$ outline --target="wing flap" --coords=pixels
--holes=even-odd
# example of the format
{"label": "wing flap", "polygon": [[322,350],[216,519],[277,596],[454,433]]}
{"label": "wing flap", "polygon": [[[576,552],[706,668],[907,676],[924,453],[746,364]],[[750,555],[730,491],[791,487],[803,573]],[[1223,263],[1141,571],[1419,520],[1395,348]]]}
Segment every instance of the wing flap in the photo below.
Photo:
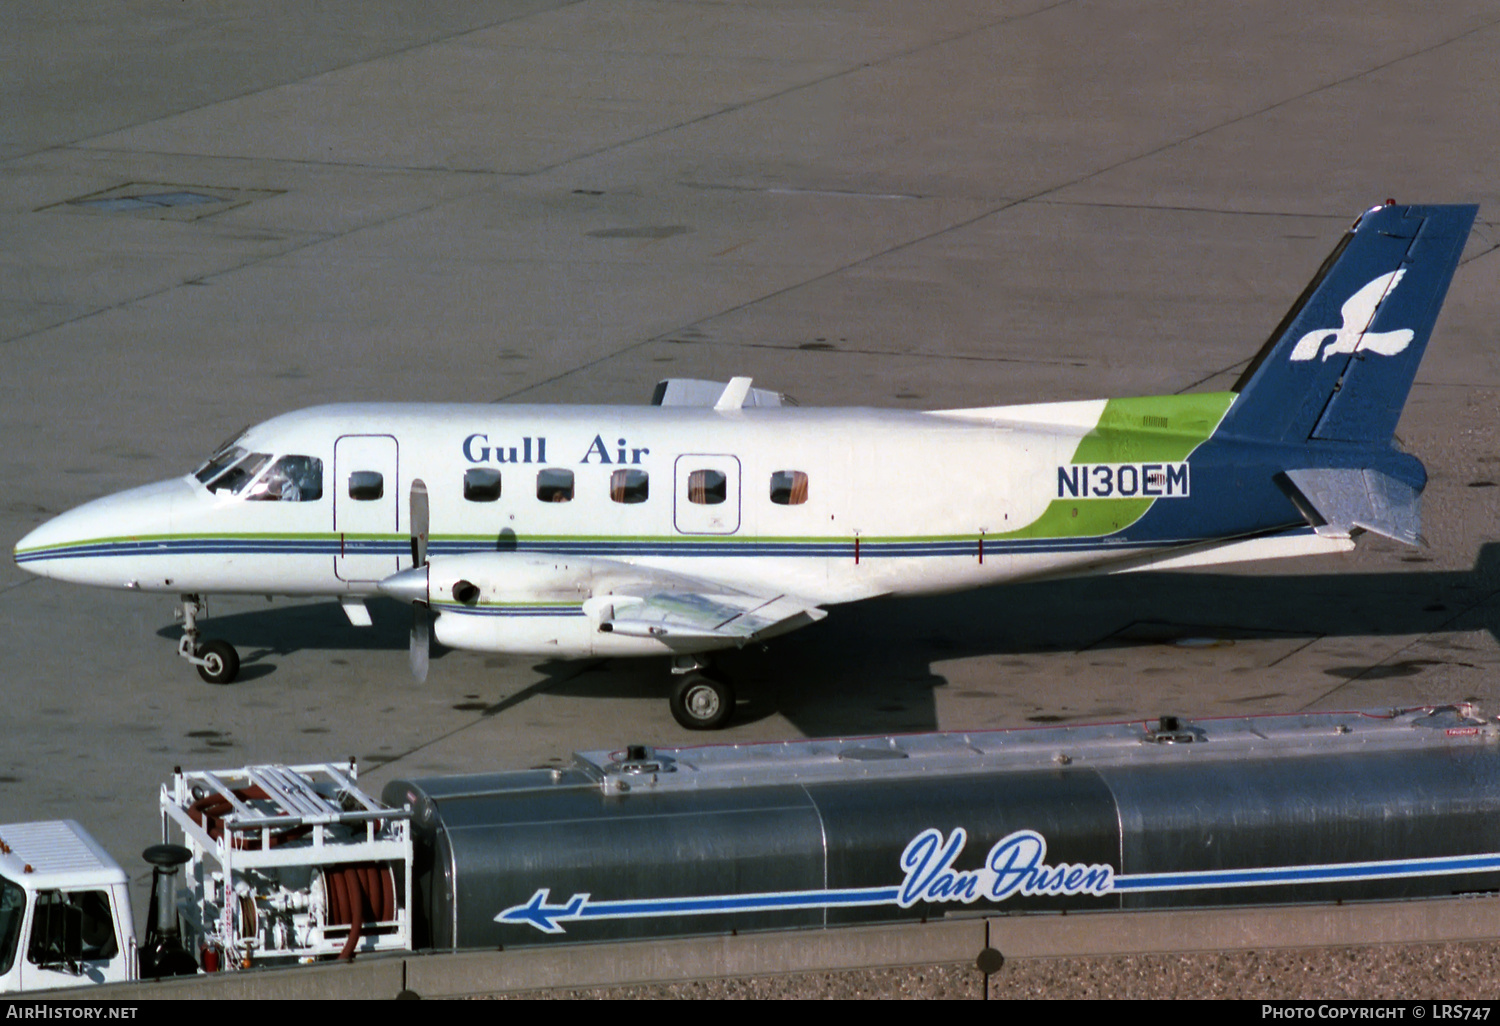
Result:
{"label": "wing flap", "polygon": [[826,611],[803,601],[784,595],[769,597],[746,594],[672,591],[662,591],[644,596],[601,596],[595,599],[598,630],[637,637],[672,638],[680,640],[717,639],[740,645],[780,634],[825,618]]}

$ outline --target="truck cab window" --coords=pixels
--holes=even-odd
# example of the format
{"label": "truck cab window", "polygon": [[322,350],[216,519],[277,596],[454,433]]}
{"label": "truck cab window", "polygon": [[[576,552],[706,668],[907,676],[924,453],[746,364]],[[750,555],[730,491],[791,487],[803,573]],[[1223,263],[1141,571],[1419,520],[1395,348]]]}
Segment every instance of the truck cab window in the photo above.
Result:
{"label": "truck cab window", "polygon": [[26,896],[24,890],[7,880],[0,878],[0,976],[9,973],[13,965],[19,936],[26,909]]}
{"label": "truck cab window", "polygon": [[702,505],[713,505],[725,503],[727,496],[727,476],[718,470],[705,469],[692,471],[689,476],[688,485],[688,497],[690,502]]}
{"label": "truck cab window", "polygon": [[625,504],[641,503],[647,501],[649,489],[648,475],[646,471],[634,469],[622,469],[612,472],[610,486],[610,497],[612,501]]}
{"label": "truck cab window", "polygon": [[66,965],[74,955],[85,961],[113,958],[118,952],[110,904],[106,893],[102,891],[61,892],[53,891],[38,894],[27,959],[38,965]]}
{"label": "truck cab window", "polygon": [[321,499],[323,486],[323,465],[321,460],[315,457],[294,455],[280,457],[272,466],[250,489],[247,498],[256,501],[310,502]]}
{"label": "truck cab window", "polygon": [[83,957],[88,960],[100,960],[113,958],[119,951],[114,929],[114,918],[107,892],[96,890],[69,894],[69,898],[82,909],[83,919],[81,935]]}
{"label": "truck cab window", "polygon": [[500,470],[488,468],[471,468],[464,473],[463,494],[466,500],[474,502],[493,502],[498,500],[502,493],[502,479]]}
{"label": "truck cab window", "polygon": [[806,502],[808,493],[808,476],[804,471],[775,471],[771,476],[770,485],[770,498],[772,503],[782,505],[798,505]]}
{"label": "truck cab window", "polygon": [[572,471],[564,469],[551,468],[538,471],[537,484],[537,497],[542,502],[568,502],[572,500],[574,491],[574,476]]}

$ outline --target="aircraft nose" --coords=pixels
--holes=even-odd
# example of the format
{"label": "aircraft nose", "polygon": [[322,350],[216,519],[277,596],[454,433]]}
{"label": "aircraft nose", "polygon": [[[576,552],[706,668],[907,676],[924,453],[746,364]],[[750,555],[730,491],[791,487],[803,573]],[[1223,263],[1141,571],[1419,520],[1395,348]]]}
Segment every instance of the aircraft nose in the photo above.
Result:
{"label": "aircraft nose", "polygon": [[40,576],[88,584],[119,585],[129,583],[117,573],[119,557],[143,554],[170,532],[172,508],[179,499],[191,495],[192,489],[185,479],[175,479],[135,488],[84,504],[48,520],[20,539],[14,547],[14,559],[19,567]]}

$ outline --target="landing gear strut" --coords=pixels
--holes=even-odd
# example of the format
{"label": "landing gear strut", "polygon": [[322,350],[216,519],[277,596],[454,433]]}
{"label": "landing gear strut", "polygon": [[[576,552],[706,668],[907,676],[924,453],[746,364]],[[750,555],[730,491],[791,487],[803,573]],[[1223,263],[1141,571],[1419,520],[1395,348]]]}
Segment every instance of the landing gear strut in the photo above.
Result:
{"label": "landing gear strut", "polygon": [[200,595],[184,593],[181,597],[180,615],[183,623],[183,634],[178,643],[178,655],[196,667],[201,678],[210,684],[229,684],[237,677],[240,666],[239,655],[232,645],[222,640],[209,640],[200,643],[196,618],[206,610],[206,603]]}
{"label": "landing gear strut", "polygon": [[680,725],[689,730],[708,730],[720,728],[728,723],[734,713],[735,697],[732,685],[718,676],[709,673],[707,663],[701,657],[685,656],[674,659],[672,670],[674,677],[670,698],[670,706],[673,716]]}

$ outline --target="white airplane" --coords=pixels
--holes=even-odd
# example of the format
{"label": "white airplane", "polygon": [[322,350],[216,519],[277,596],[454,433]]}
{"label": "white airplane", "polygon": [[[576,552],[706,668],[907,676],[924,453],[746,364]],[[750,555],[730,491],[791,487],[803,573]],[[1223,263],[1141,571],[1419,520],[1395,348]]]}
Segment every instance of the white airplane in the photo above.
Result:
{"label": "white airplane", "polygon": [[662,381],[650,407],[388,404],[332,405],[286,414],[244,431],[191,474],[95,500],[43,524],[16,544],[15,560],[28,571],[58,580],[181,596],[185,630],[178,650],[209,682],[231,682],[240,662],[229,643],[200,639],[197,621],[207,593],[336,596],[354,625],[371,623],[363,601],[383,593],[413,603],[412,668],[425,680],[430,614],[438,641],[456,649],[563,657],[667,655],[673,659],[672,713],[686,728],[717,728],[733,714],[733,687],[710,671],[705,653],[767,639],[824,618],[825,607],[878,596],[948,592],[1021,579],[1183,567],[1345,550],[1366,530],[1415,544],[1425,469],[1393,444],[1393,431],[1476,213],[1473,206],[1385,206],[1361,216],[1230,392],[928,412],[791,406],[749,382]]}

